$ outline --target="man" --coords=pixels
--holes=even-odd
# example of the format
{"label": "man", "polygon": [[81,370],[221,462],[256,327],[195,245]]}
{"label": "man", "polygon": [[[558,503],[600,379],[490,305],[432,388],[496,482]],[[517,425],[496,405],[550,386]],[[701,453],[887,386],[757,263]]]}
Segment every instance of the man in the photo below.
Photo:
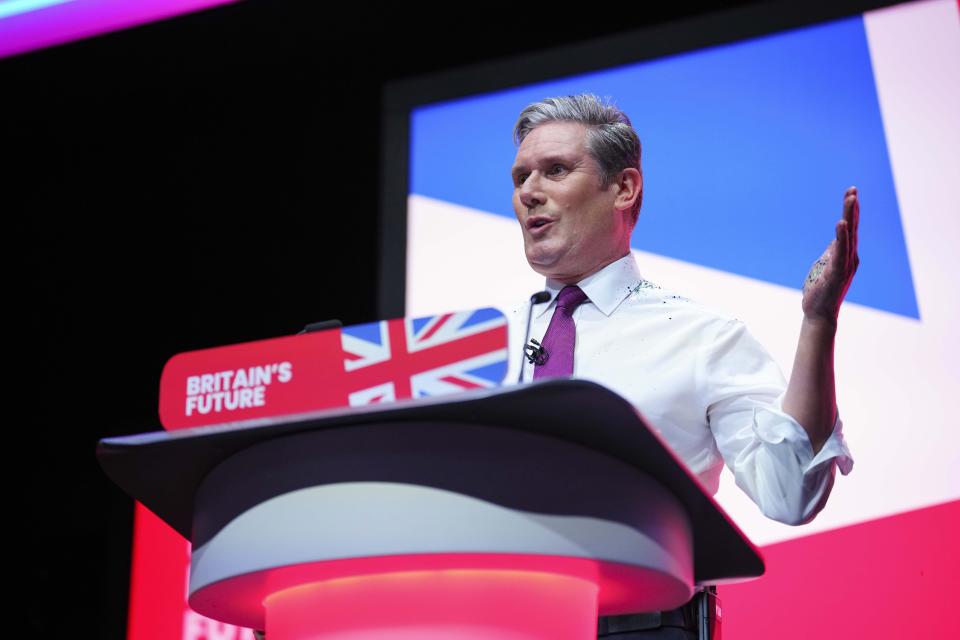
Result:
{"label": "man", "polygon": [[[514,131],[518,149],[512,170],[514,210],[521,226],[528,263],[545,278],[550,300],[534,306],[531,336],[542,342],[545,353],[531,355],[531,364],[521,363],[525,379],[567,375],[596,380],[632,401],[710,491],[716,493],[723,464],[732,470],[737,482],[767,516],[793,525],[809,521],[822,509],[833,486],[836,465],[846,475],[853,463],[843,439],[835,401],[833,350],[840,306],[858,265],[857,249],[858,199],[852,186],[844,196],[842,219],[836,224],[836,237],[811,270],[804,285],[800,336],[789,385],[764,349],[749,335],[742,323],[670,293],[642,279],[630,251],[630,236],[639,214],[643,188],[639,140],[625,113],[591,95],[546,99],[523,109]],[[690,637],[690,630],[667,628],[654,631],[637,630],[617,638]],[[683,623],[683,611],[664,612],[661,620]],[[614,623],[610,632],[630,630]]]}

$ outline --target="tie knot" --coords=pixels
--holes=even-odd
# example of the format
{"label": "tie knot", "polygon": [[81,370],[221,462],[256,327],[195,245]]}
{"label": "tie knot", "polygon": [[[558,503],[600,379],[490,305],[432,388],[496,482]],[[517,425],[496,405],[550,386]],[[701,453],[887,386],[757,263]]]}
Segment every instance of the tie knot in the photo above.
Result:
{"label": "tie knot", "polygon": [[557,307],[571,313],[579,306],[588,299],[584,291],[579,286],[565,286],[559,293],[557,299]]}

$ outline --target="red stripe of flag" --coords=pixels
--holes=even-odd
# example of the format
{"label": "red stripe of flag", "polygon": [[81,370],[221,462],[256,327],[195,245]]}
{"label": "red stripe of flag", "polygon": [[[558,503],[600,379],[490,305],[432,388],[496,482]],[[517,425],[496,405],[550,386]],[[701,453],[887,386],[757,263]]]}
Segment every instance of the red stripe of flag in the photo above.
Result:
{"label": "red stripe of flag", "polygon": [[440,319],[430,328],[426,334],[416,339],[422,341],[427,340],[437,332],[449,319],[454,314],[448,313],[440,317]]}

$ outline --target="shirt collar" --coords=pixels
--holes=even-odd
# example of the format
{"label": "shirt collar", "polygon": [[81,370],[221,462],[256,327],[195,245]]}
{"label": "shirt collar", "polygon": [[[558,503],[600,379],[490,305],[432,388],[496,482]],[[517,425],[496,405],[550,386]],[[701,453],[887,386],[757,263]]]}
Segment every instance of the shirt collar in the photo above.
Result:
{"label": "shirt collar", "polygon": [[[629,294],[639,282],[643,280],[632,252],[608,266],[576,283],[587,295],[589,299],[604,315],[610,316]],[[553,307],[559,291],[568,285],[548,278],[544,288],[550,295],[550,300],[546,303],[541,303],[534,311],[535,317],[539,317]]]}

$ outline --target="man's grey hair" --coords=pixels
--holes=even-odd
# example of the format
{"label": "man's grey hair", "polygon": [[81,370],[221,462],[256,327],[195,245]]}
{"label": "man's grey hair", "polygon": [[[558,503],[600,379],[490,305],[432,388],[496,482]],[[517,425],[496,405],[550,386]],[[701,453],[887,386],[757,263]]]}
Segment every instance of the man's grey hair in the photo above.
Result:
{"label": "man's grey hair", "polygon": [[[641,142],[627,115],[609,101],[604,102],[594,94],[581,94],[565,97],[551,97],[529,105],[523,109],[514,127],[514,142],[519,146],[530,132],[537,127],[550,122],[567,121],[580,123],[587,127],[586,144],[587,150],[598,165],[603,187],[609,186],[623,169],[634,168],[641,172]],[[642,198],[642,189],[631,212],[635,223],[639,215]]]}

